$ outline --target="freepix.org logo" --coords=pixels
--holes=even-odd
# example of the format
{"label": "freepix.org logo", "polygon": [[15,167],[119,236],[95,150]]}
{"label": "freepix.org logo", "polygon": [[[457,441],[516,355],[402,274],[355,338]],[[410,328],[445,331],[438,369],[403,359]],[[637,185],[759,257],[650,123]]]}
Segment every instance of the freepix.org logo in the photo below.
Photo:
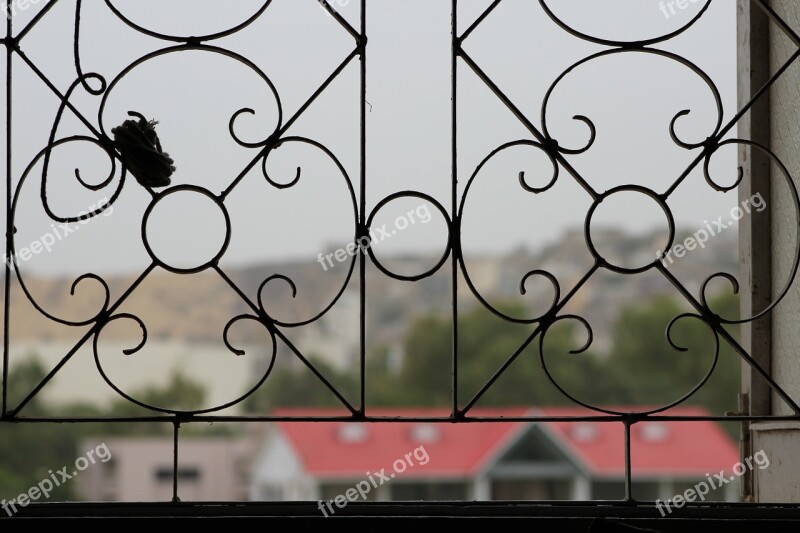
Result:
{"label": "freepix.org logo", "polygon": [[697,501],[704,502],[709,493],[735,481],[749,470],[752,471],[756,465],[762,471],[770,466],[770,460],[763,449],[733,465],[732,469],[733,475],[727,476],[725,470],[712,474],[706,473],[706,480],[699,482],[693,487],[664,501],[660,499],[656,500],[655,505],[663,518],[673,513],[673,508],[680,509],[688,503]]}
{"label": "freepix.org logo", "polygon": [[4,499],[0,502],[0,506],[10,518],[18,512],[17,506],[24,508],[32,502],[40,499],[45,500],[49,498],[52,491],[56,488],[76,477],[82,472],[99,461],[105,463],[112,459],[111,452],[104,442],[75,459],[72,469],[68,464],[54,472],[53,469],[48,470],[48,476],[42,479],[36,484],[31,486],[28,490],[9,500]]}
{"label": "freepix.org logo", "polygon": [[[333,8],[341,8],[345,7],[349,4],[351,0],[327,0],[327,4]],[[328,9],[322,2],[323,1],[318,0],[319,5],[325,12],[328,16],[332,16]]]}
{"label": "freepix.org logo", "polygon": [[30,6],[38,4],[41,0],[13,0],[10,2],[0,2],[0,8],[7,19],[10,19],[19,12],[24,11],[30,7]]}
{"label": "freepix.org logo", "polygon": [[659,9],[664,15],[668,19],[677,14],[676,6],[678,10],[686,10],[691,5],[706,0],[670,0],[659,2]]}

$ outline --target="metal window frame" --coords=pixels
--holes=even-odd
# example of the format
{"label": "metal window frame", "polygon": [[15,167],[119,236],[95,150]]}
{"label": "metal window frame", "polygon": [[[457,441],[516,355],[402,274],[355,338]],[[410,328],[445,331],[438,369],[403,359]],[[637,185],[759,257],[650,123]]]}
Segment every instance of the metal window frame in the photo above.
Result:
{"label": "metal window frame", "polygon": [[[218,416],[205,412],[166,412],[148,417],[124,418],[24,418],[18,412],[55,374],[69,356],[17,408],[9,409],[3,387],[3,412],[0,424],[40,423],[145,422],[172,424],[174,441],[173,502],[160,504],[33,504],[21,510],[18,516],[44,518],[94,516],[112,518],[131,517],[154,518],[200,516],[237,517],[277,517],[318,520],[316,504],[181,503],[178,497],[179,430],[182,424],[214,422],[260,423],[281,420],[312,421],[487,423],[502,421],[526,421],[615,422],[623,425],[626,435],[626,498],[619,502],[476,503],[386,504],[351,504],[342,515],[360,520],[422,516],[437,517],[501,518],[585,523],[595,517],[649,524],[661,518],[651,503],[636,501],[631,493],[630,428],[643,421],[705,420],[750,422],[760,420],[800,420],[800,408],[783,392],[784,397],[796,412],[792,417],[769,417],[770,386],[764,390],[749,387],[752,368],[756,368],[779,395],[782,391],[769,376],[769,315],[753,321],[746,327],[742,346],[726,338],[752,366],[744,365],[746,409],[732,416],[681,417],[659,414],[662,408],[645,414],[602,411],[595,416],[492,418],[470,416],[467,412],[537,334],[533,334],[465,407],[460,406],[457,385],[458,363],[458,323],[455,319],[452,338],[453,402],[451,416],[436,418],[382,418],[368,415],[364,399],[365,269],[369,259],[384,273],[397,279],[410,279],[388,272],[370,252],[360,251],[357,260],[360,288],[361,385],[360,406],[351,406],[280,333],[279,325],[260,307],[249,301],[257,319],[294,350],[296,354],[343,402],[352,416],[291,418],[270,416]],[[531,132],[532,140],[597,199],[598,195],[568,162],[568,155],[581,152],[564,148],[525,117],[460,46],[464,40],[503,0],[496,0],[469,28],[459,33],[457,16],[458,0],[452,0],[452,201],[449,211],[433,199],[417,191],[403,191],[387,197],[376,207],[401,196],[414,196],[431,201],[447,216],[450,232],[448,250],[438,266],[411,282],[432,274],[449,260],[452,276],[452,311],[457,316],[458,274],[464,270],[460,246],[460,197],[458,186],[458,65],[467,65]],[[768,25],[777,18],[766,0],[739,0],[739,23],[749,38],[740,41],[740,108],[752,106],[750,115],[741,112],[727,129],[737,124],[746,139],[769,147],[769,85],[776,79],[760,66],[769,64]],[[304,111],[346,65],[358,58],[360,62],[360,92],[361,162],[356,239],[367,237],[374,212],[368,213],[365,197],[366,177],[366,144],[367,0],[361,0],[361,28],[352,28],[327,0],[318,0],[355,40],[354,50],[278,135],[263,144],[263,157],[288,139],[282,136],[292,121]],[[756,254],[756,243],[769,238],[769,217],[756,217],[742,230],[743,258],[743,309],[747,317],[771,302],[771,265],[768,254]],[[683,526],[694,521],[770,519],[800,521],[800,506],[689,504],[685,509],[685,518],[668,520]],[[15,35],[10,17],[7,21],[5,38],[0,39],[7,52],[6,107],[7,149],[6,171],[8,228],[13,228],[14,214],[12,163],[12,58],[16,55],[35,68],[19,46],[23,36],[60,0],[50,0],[30,24]],[[769,158],[763,155],[743,161],[745,175],[739,194],[746,198],[755,191],[769,192]],[[723,338],[723,322],[665,271],[660,269]],[[7,384],[11,266],[6,263],[3,383]],[[604,41],[606,45],[619,48],[615,53],[645,48],[653,42],[622,43]],[[203,38],[176,39],[179,46],[189,49],[204,49]],[[719,137],[702,145],[704,155],[712,154],[724,133],[718,130]],[[549,326],[553,324],[569,295],[544,318]],[[62,101],[62,108],[80,114],[70,105],[68,96],[51,87]],[[76,54],[77,85],[88,83]],[[562,29],[580,38],[586,37],[553,16]],[[102,315],[103,326],[113,320],[114,305]],[[13,255],[13,232],[8,230],[6,252]],[[113,159],[119,155],[106,143]],[[76,14],[76,36],[80,19]],[[545,0],[538,0],[548,10]]]}

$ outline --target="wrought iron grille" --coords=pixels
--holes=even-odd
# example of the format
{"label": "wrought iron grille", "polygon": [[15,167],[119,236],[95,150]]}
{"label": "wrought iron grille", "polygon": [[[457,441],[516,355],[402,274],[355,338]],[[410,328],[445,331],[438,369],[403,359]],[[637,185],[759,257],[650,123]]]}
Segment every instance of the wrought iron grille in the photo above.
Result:
{"label": "wrought iron grille", "polygon": [[[107,418],[102,421],[124,424],[139,422],[167,424],[173,426],[175,474],[180,457],[180,428],[189,424],[216,422],[262,423],[280,420],[313,421],[483,423],[514,420],[531,422],[554,421],[618,423],[625,433],[626,501],[635,500],[631,487],[631,428],[636,424],[653,421],[703,420],[749,422],[766,418],[744,414],[696,417],[674,416],[663,412],[686,401],[706,383],[715,366],[688,392],[675,401],[634,413],[591,404],[573,396],[549,371],[541,348],[548,330],[561,321],[575,321],[585,329],[589,340],[576,354],[592,345],[593,330],[588,321],[564,310],[579,289],[602,269],[623,275],[653,271],[664,277],[694,310],[675,317],[667,329],[665,343],[682,350],[672,337],[673,324],[688,317],[703,322],[714,335],[716,361],[721,343],[729,344],[792,410],[794,415],[774,418],[800,421],[800,406],[724,327],[756,321],[768,315],[788,292],[800,262],[800,244],[795,243],[790,280],[776,291],[771,303],[756,314],[736,320],[723,318],[708,305],[706,290],[711,281],[723,279],[738,290],[738,279],[724,272],[705,279],[698,298],[662,264],[663,256],[639,267],[622,266],[603,256],[594,244],[590,226],[595,209],[608,197],[624,191],[646,196],[663,210],[669,222],[669,250],[675,241],[675,226],[670,200],[694,169],[702,167],[707,184],[717,191],[729,191],[742,184],[742,172],[731,186],[717,183],[709,170],[711,158],[724,146],[734,145],[766,154],[776,166],[791,193],[796,212],[800,213],[800,202],[790,172],[768,147],[750,139],[725,139],[742,118],[800,56],[799,48],[756,95],[727,122],[723,121],[722,101],[714,81],[699,67],[684,57],[658,47],[688,31],[704,16],[712,1],[707,0],[696,16],[669,34],[633,41],[612,40],[583,33],[558,16],[547,0],[537,0],[546,15],[572,38],[604,47],[569,67],[552,82],[543,101],[539,124],[514,104],[463,46],[473,33],[504,1],[494,0],[468,28],[458,27],[459,0],[452,0],[452,156],[451,197],[448,206],[422,191],[406,190],[389,195],[370,208],[366,199],[368,135],[367,126],[368,12],[370,1],[360,0],[360,27],[354,27],[338,12],[336,2],[322,0],[318,2],[354,42],[350,52],[291,117],[282,115],[281,96],[267,73],[249,59],[219,45],[218,40],[237,34],[262,17],[269,17],[272,0],[268,0],[247,19],[223,31],[205,35],[167,35],[131,21],[111,0],[104,5],[132,31],[151,38],[160,45],[116,73],[86,72],[82,65],[81,15],[85,2],[76,0],[73,20],[74,80],[66,91],[61,91],[26,53],[26,36],[64,0],[49,0],[30,22],[18,29],[12,16],[6,23],[6,119],[7,257],[16,256],[17,214],[24,197],[22,191],[38,180],[39,198],[52,222],[62,224],[97,218],[113,206],[125,187],[143,187],[152,199],[143,216],[141,234],[152,261],[118,299],[102,276],[89,272],[73,280],[72,291],[91,283],[103,289],[103,302],[88,319],[70,320],[52,313],[25,288],[25,265],[6,263],[2,423],[6,424],[96,423],[97,417],[52,417],[26,416],[26,407],[85,344],[92,343],[98,371],[112,389],[129,401],[153,411],[152,416]],[[331,303],[317,316],[302,322],[281,321],[271,315],[261,296],[267,283],[284,283],[296,291],[295,282],[286,275],[272,275],[263,281],[254,300],[219,265],[231,238],[232,227],[226,209],[226,197],[239,186],[246,173],[260,165],[265,179],[277,189],[292,188],[303,178],[302,165],[290,182],[279,182],[267,173],[266,160],[277,148],[290,143],[301,143],[320,151],[337,166],[351,200],[355,227],[353,243],[369,241],[374,218],[387,203],[400,198],[416,198],[432,204],[447,223],[448,235],[445,251],[433,267],[414,275],[400,274],[383,264],[370,247],[362,247],[348,265],[345,283]],[[261,325],[272,340],[272,361],[278,344],[287,347],[347,409],[350,415],[333,417],[233,416],[215,413],[244,400],[269,379],[271,365],[251,391],[236,400],[206,409],[185,411],[149,405],[130,395],[105,374],[98,352],[99,334],[114,321],[131,321],[141,328],[141,342],[124,353],[132,354],[147,347],[148,330],[143,319],[119,309],[157,267],[179,275],[206,271],[216,273],[250,310],[230,318],[221,340],[234,355],[243,353],[228,340],[229,328],[243,320]],[[648,53],[675,62],[696,74],[712,90],[718,113],[718,122],[703,142],[685,142],[674,127],[689,111],[677,113],[669,126],[674,143],[695,155],[690,165],[663,191],[633,184],[600,191],[570,161],[594,146],[597,131],[591,117],[574,116],[589,131],[589,140],[581,147],[564,147],[548,128],[548,103],[562,80],[580,66],[611,55],[628,56]],[[228,57],[256,73],[278,106],[278,122],[265,139],[249,143],[236,132],[239,119],[255,112],[244,107],[230,117],[229,134],[240,146],[253,150],[251,159],[219,194],[196,184],[162,188],[146,179],[160,168],[162,178],[170,173],[159,145],[153,142],[138,152],[120,142],[102,116],[110,94],[136,68],[156,58],[189,50]],[[545,195],[558,180],[574,180],[592,200],[583,231],[594,262],[574,286],[566,291],[553,273],[540,269],[531,270],[518,282],[523,295],[528,278],[539,278],[552,284],[553,302],[542,315],[525,320],[505,313],[487,300],[473,282],[462,249],[462,219],[467,199],[481,170],[495,156],[518,146],[542,153],[552,163],[552,178],[544,185],[532,186],[523,172],[518,175],[522,194]],[[388,418],[372,415],[365,394],[365,273],[368,263],[395,280],[415,282],[444,270],[451,274],[451,310],[453,317],[451,373],[451,414],[441,417]],[[149,246],[146,225],[153,207],[168,196],[189,191],[205,196],[225,215],[226,236],[221,250],[209,261],[190,268],[178,268],[162,260]],[[32,305],[47,319],[67,327],[87,328],[78,342],[22,401],[11,405],[8,398],[9,344],[15,338],[10,323],[12,278],[17,280]],[[350,402],[285,333],[319,319],[336,305],[350,280],[359,285],[360,393],[358,402]],[[465,398],[459,387],[458,300],[460,275],[476,299],[497,317],[530,328],[526,338],[475,394]],[[472,409],[527,347],[537,345],[546,375],[565,396],[596,413],[579,417],[492,417],[475,415]],[[360,174],[352,179],[332,150],[312,138],[290,134],[292,127],[348,66],[360,68]],[[529,133],[527,137],[498,146],[465,175],[458,168],[459,65],[473,72]],[[86,213],[57,214],[48,193],[48,163],[56,148],[84,143],[95,146],[106,154],[113,167],[106,180],[91,184],[77,169],[74,178],[85,190],[111,190],[107,202]],[[48,140],[19,177],[13,175],[13,114],[16,99],[12,80],[18,65],[29,70],[61,101]],[[753,0],[796,45],[800,45],[800,36],[762,0]],[[99,101],[98,121],[86,115],[74,101],[80,91]],[[66,114],[77,120],[88,130],[86,135],[59,136],[59,127]],[[173,501],[179,501],[178,474],[173,475]],[[467,175],[463,193],[457,184]],[[42,174],[33,171],[41,164]]]}

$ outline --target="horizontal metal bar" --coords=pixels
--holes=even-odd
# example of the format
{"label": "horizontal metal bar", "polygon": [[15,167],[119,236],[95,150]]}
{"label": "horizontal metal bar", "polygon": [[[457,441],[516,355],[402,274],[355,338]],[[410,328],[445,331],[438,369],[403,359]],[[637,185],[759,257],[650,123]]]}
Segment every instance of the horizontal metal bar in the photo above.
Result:
{"label": "horizontal metal bar", "polygon": [[486,423],[533,422],[605,423],[624,423],[628,420],[632,423],[663,422],[693,422],[714,421],[718,422],[761,421],[800,422],[800,416],[751,416],[743,415],[721,416],[702,416],[638,415],[624,416],[608,415],[572,417],[568,416],[492,417],[409,417],[339,416],[226,416],[180,414],[175,416],[129,417],[87,417],[67,418],[47,417],[11,418],[7,417],[0,419],[0,423],[14,424],[21,423],[135,423],[155,422],[172,423],[177,417],[182,424],[199,423],[240,422],[244,423],[275,422],[352,422],[375,423]]}
{"label": "horizontal metal bar", "polygon": [[[450,518],[510,518],[591,519],[595,518],[653,520],[662,518],[653,502],[640,502],[623,505],[619,502],[562,501],[527,503],[509,501],[489,502],[473,502],[393,503],[375,503],[351,502],[343,508],[336,510],[337,518],[354,517],[369,518],[433,517]],[[194,517],[200,515],[212,517],[285,517],[327,520],[319,511],[319,502],[256,502],[236,503],[222,502],[170,503],[73,503],[31,504],[18,510],[16,518],[69,518],[92,517],[118,518],[127,517]],[[765,526],[764,519],[774,523],[781,521],[800,522],[800,506],[787,504],[764,505],[721,503],[688,503],[678,511],[681,515],[665,520],[657,531],[668,531],[669,522],[678,527],[694,520],[701,520],[708,528],[715,520],[746,519],[761,520],[761,528]]]}

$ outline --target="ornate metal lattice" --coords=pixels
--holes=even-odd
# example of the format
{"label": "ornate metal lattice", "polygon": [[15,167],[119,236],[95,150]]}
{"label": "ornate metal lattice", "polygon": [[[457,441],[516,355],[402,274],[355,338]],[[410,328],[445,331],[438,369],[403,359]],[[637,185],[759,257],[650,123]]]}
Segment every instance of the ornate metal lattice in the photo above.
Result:
{"label": "ornate metal lattice", "polygon": [[[265,422],[279,419],[273,416],[231,416],[214,414],[249,397],[270,377],[271,364],[250,392],[231,402],[201,410],[183,411],[145,404],[127,393],[105,374],[98,352],[98,336],[109,324],[121,320],[132,321],[142,329],[141,343],[125,352],[131,354],[145,348],[149,335],[143,319],[119,309],[157,267],[178,274],[214,271],[250,310],[246,313],[231,317],[223,333],[223,343],[234,354],[242,353],[228,339],[229,328],[243,320],[260,324],[272,340],[274,362],[276,345],[286,345],[348,409],[350,416],[327,418],[305,417],[301,420],[388,420],[371,415],[365,400],[365,269],[369,263],[393,279],[415,282],[448,268],[452,277],[452,413],[447,417],[394,419],[390,421],[424,420],[447,423],[476,423],[510,419],[473,416],[472,408],[527,347],[538,344],[544,370],[554,385],[574,402],[596,411],[595,415],[563,420],[620,423],[626,433],[627,499],[631,499],[630,427],[640,422],[677,420],[662,412],[683,402],[705,384],[715,367],[683,397],[643,412],[624,412],[586,403],[570,394],[548,370],[542,351],[543,340],[551,326],[567,319],[584,326],[589,339],[583,351],[592,343],[592,328],[584,318],[563,311],[579,289],[601,269],[629,275],[653,270],[665,277],[694,310],[674,318],[666,333],[666,342],[680,350],[672,335],[672,325],[688,316],[702,322],[713,332],[716,360],[721,342],[730,345],[794,411],[793,419],[800,417],[800,407],[724,327],[751,322],[769,314],[788,292],[800,262],[800,244],[795,244],[791,274],[785,285],[774,292],[773,302],[755,315],[732,320],[721,317],[707,304],[706,289],[711,280],[724,279],[738,291],[738,279],[724,272],[707,278],[697,298],[658,259],[634,269],[617,265],[602,256],[593,243],[589,226],[596,207],[607,198],[622,191],[645,195],[662,208],[669,220],[669,249],[675,240],[675,226],[669,199],[695,168],[702,167],[707,184],[719,192],[735,189],[742,183],[743,173],[732,185],[721,185],[710,175],[710,159],[724,146],[736,145],[765,153],[774,164],[790,190],[796,212],[800,213],[800,203],[790,172],[768,147],[751,140],[726,138],[741,119],[800,55],[798,49],[754,97],[727,122],[723,121],[722,98],[712,79],[689,59],[657,48],[692,28],[708,10],[712,0],[707,0],[694,18],[668,34],[637,41],[608,40],[583,33],[558,17],[546,0],[537,1],[550,19],[572,37],[604,48],[569,67],[551,83],[541,107],[540,124],[521,111],[461,45],[503,2],[496,0],[465,30],[458,27],[458,0],[452,0],[452,156],[454,160],[450,206],[446,206],[428,194],[410,189],[387,196],[371,208],[366,199],[367,110],[368,0],[360,0],[360,28],[353,27],[331,1],[318,1],[354,42],[352,49],[293,116],[283,116],[280,94],[267,73],[247,58],[217,44],[220,39],[236,34],[263,17],[268,17],[272,0],[268,0],[246,20],[226,30],[207,35],[169,35],[153,31],[127,18],[112,0],[105,0],[105,6],[131,30],[164,44],[115,73],[85,72],[81,61],[81,15],[84,2],[77,0],[74,15],[74,82],[62,93],[25,51],[26,37],[62,0],[49,0],[29,23],[19,30],[10,16],[3,41],[7,52],[6,122],[7,258],[16,256],[17,214],[24,188],[40,179],[40,200],[51,221],[61,224],[96,218],[114,205],[125,187],[143,186],[152,198],[142,220],[142,236],[152,262],[117,299],[100,275],[88,272],[74,280],[72,292],[82,283],[95,283],[104,293],[102,304],[89,318],[74,321],[54,315],[26,289],[24,265],[6,264],[2,421],[6,423],[89,423],[97,419],[26,417],[25,409],[82,346],[92,342],[98,371],[111,387],[128,400],[155,412],[149,417],[104,419],[109,422],[127,423],[133,421],[171,424],[174,428],[176,465],[179,457],[179,426],[217,421]],[[273,281],[287,284],[296,291],[294,280],[277,274],[262,281],[256,300],[248,296],[220,267],[232,230],[225,200],[252,167],[262,166],[264,178],[275,188],[292,188],[302,177],[302,167],[291,181],[282,184],[267,174],[266,160],[277,148],[288,143],[301,143],[319,151],[337,166],[351,200],[355,225],[354,244],[370,238],[371,225],[380,209],[397,198],[416,198],[432,204],[447,222],[448,236],[445,252],[430,270],[413,275],[398,274],[379,261],[370,247],[360,248],[347,267],[347,277],[335,298],[316,317],[300,322],[280,321],[270,315],[261,296],[266,285]],[[688,111],[678,112],[669,126],[672,139],[680,147],[696,155],[689,166],[663,192],[633,184],[599,191],[571,163],[571,157],[586,152],[594,145],[596,128],[590,117],[575,116],[590,132],[588,143],[578,148],[563,147],[548,129],[548,103],[564,78],[580,65],[612,55],[652,54],[688,68],[706,84],[715,98],[718,119],[704,142],[692,143],[681,139],[674,126]],[[106,102],[119,83],[137,67],[159,57],[188,50],[224,55],[256,73],[278,106],[278,120],[272,132],[260,142],[247,142],[237,132],[237,119],[255,112],[244,107],[230,117],[229,132],[237,144],[253,151],[245,167],[219,194],[194,184],[162,187],[170,163],[153,137],[146,153],[126,152],[102,117]],[[491,304],[473,283],[461,246],[461,225],[467,199],[482,167],[499,154],[517,146],[541,152],[552,162],[552,179],[544,186],[531,186],[523,172],[518,176],[522,194],[544,195],[558,180],[568,179],[576,181],[593,202],[585,220],[586,243],[593,257],[593,264],[570,290],[563,290],[553,273],[539,269],[529,271],[520,282],[522,288],[530,277],[539,277],[552,284],[553,300],[547,311],[531,319],[514,318]],[[155,204],[170,195],[187,191],[208,197],[226,217],[226,239],[218,254],[206,263],[186,270],[162,262],[147,243],[146,221]],[[9,346],[15,332],[9,329],[11,282],[14,276],[35,308],[48,319],[65,326],[87,328],[77,343],[21,402],[13,406],[8,402]],[[360,399],[354,406],[292,342],[285,330],[313,323],[334,307],[352,279],[360,287]],[[459,275],[482,305],[501,319],[530,327],[528,336],[472,398],[460,397],[458,385],[459,347],[457,325]],[[528,137],[496,147],[470,174],[462,193],[458,187],[458,65],[469,68],[530,133]],[[334,80],[352,63],[360,66],[360,173],[356,185],[332,150],[314,139],[289,134],[291,128]],[[19,178],[13,175],[12,112],[15,100],[11,78],[16,64],[31,71],[61,101],[48,140]],[[58,214],[48,195],[49,161],[55,148],[88,143],[103,151],[113,166],[106,180],[90,184],[77,169],[74,178],[89,191],[109,190],[108,202],[88,213]],[[100,101],[97,121],[90,118],[73,101],[81,91]],[[77,119],[86,128],[86,135],[58,136],[65,113]],[[796,44],[800,37],[761,0],[754,0]],[[701,417],[697,420],[751,421],[760,417],[738,415]],[[161,171],[161,180],[152,183],[140,177],[146,165]],[[517,420],[538,421],[554,419],[531,416]],[[179,489],[176,475],[173,494],[177,501]],[[135,172],[139,185],[129,178]]]}

